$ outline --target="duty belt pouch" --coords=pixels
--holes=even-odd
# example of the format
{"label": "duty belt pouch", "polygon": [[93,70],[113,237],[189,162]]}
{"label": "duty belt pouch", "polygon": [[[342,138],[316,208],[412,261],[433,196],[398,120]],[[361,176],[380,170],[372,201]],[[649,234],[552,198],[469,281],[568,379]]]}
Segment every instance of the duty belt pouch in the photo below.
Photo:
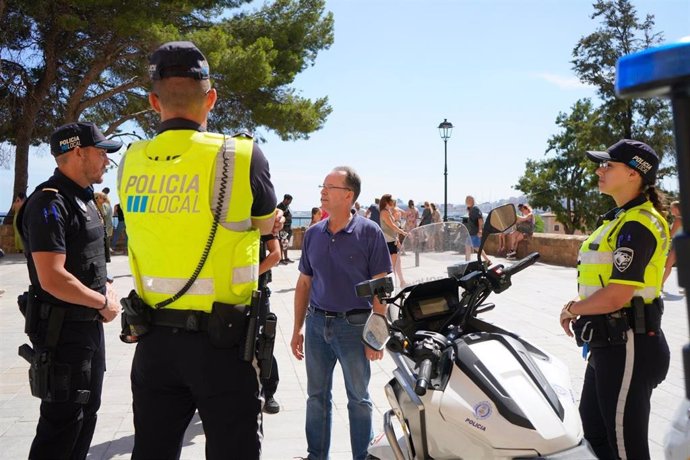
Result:
{"label": "duty belt pouch", "polygon": [[27,335],[32,336],[38,332],[38,326],[40,319],[40,312],[41,304],[35,297],[33,286],[29,286],[29,290],[20,295],[17,299],[19,308],[25,319],[25,327],[24,331]]}
{"label": "duty belt pouch", "polygon": [[212,311],[209,318],[208,329],[208,334],[212,345],[217,348],[226,349],[235,347],[242,344],[246,333],[247,323],[247,314],[248,306],[244,305],[236,305],[214,302],[212,306]]}
{"label": "duty belt pouch", "polygon": [[267,313],[266,317],[259,336],[257,356],[260,364],[261,372],[260,377],[263,379],[269,379],[271,375],[273,354],[277,323],[277,316],[273,313]]}
{"label": "duty belt pouch", "polygon": [[612,314],[602,315],[590,315],[580,316],[575,322],[573,326],[573,330],[578,346],[582,346],[587,343],[594,348],[624,344],[627,340],[626,332],[629,328],[628,322],[623,312],[616,312]]}
{"label": "duty belt pouch", "polygon": [[609,345],[621,345],[627,343],[627,332],[630,328],[629,322],[623,309],[615,312],[605,315],[606,321],[606,325],[608,336]]}
{"label": "duty belt pouch", "polygon": [[657,335],[661,330],[661,322],[664,311],[664,303],[662,298],[657,298],[650,304],[645,305],[645,332],[649,335]]}
{"label": "duty belt pouch", "polygon": [[122,298],[120,302],[123,307],[122,322],[122,331],[119,338],[126,343],[133,343],[137,341],[139,337],[143,336],[149,331],[151,322],[151,309],[133,289],[126,298]]}

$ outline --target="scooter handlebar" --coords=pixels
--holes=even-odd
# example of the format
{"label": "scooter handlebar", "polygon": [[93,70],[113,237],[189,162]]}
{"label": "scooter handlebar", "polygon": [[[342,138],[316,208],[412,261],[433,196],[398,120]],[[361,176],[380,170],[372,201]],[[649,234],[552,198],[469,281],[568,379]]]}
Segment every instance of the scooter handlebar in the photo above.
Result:
{"label": "scooter handlebar", "polygon": [[432,361],[429,358],[422,360],[419,366],[419,371],[415,386],[415,393],[420,396],[425,395],[431,378]]}
{"label": "scooter handlebar", "polygon": [[540,255],[538,252],[533,252],[524,258],[509,266],[503,269],[503,273],[508,277],[510,277],[515,274],[523,270],[529,266],[533,264],[539,259]]}

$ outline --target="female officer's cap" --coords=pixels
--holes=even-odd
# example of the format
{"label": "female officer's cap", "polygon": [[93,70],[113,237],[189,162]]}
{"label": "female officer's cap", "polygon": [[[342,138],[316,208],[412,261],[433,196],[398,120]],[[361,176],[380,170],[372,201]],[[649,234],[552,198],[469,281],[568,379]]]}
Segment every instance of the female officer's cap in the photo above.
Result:
{"label": "female officer's cap", "polygon": [[606,161],[620,162],[625,164],[638,172],[642,177],[645,184],[654,184],[659,164],[659,158],[655,151],[649,146],[643,142],[627,139],[623,139],[608,148],[605,152],[597,151],[587,151],[586,153],[589,159],[595,162],[600,163]]}
{"label": "female officer's cap", "polygon": [[209,79],[209,66],[205,57],[197,47],[192,42],[186,41],[177,41],[163,44],[149,57],[149,75],[152,80],[159,80],[170,77],[183,77],[192,78],[198,80],[204,80]]}

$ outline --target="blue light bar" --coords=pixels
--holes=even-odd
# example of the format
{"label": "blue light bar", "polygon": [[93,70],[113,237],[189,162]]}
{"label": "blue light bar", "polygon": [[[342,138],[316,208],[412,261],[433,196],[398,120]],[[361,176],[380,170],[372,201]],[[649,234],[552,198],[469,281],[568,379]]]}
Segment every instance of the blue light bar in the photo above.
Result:
{"label": "blue light bar", "polygon": [[680,41],[621,57],[617,63],[615,90],[617,95],[622,98],[660,96],[669,95],[674,87],[678,85],[684,85],[690,88],[690,37],[686,37]]}

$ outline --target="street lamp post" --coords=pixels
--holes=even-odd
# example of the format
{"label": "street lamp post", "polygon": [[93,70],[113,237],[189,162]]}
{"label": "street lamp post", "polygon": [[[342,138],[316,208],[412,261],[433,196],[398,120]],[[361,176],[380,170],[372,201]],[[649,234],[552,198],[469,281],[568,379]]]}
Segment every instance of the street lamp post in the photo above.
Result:
{"label": "street lamp post", "polygon": [[452,123],[448,122],[446,118],[442,123],[440,123],[438,127],[440,135],[444,142],[444,212],[443,221],[447,222],[448,219],[447,214],[447,205],[448,201],[447,196],[447,174],[448,176],[447,167],[447,141],[451,136],[453,127]]}

